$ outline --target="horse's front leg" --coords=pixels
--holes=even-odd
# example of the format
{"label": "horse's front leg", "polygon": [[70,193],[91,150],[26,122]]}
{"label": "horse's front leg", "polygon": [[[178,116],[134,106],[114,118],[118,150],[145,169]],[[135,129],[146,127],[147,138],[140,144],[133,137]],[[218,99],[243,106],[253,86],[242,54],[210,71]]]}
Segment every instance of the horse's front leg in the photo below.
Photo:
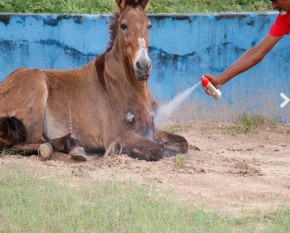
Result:
{"label": "horse's front leg", "polygon": [[160,130],[156,130],[155,133],[155,139],[157,143],[163,146],[164,154],[165,157],[175,156],[176,154],[180,153],[184,154],[188,152],[188,143],[187,141],[184,137],[170,133]]}
{"label": "horse's front leg", "polygon": [[111,145],[106,149],[106,155],[112,155],[120,153],[127,154],[128,156],[142,160],[151,161],[157,161],[164,157],[163,153],[163,149],[162,145],[158,144],[158,143],[151,141],[143,137],[132,131],[129,131],[125,133],[120,135],[119,136],[113,143],[112,141]]}
{"label": "horse's front leg", "polygon": [[68,134],[62,137],[50,140],[46,143],[41,144],[39,148],[39,150],[40,154],[43,159],[50,159],[55,150],[56,151],[61,152],[68,154],[70,154],[73,159],[81,161],[86,161],[86,153],[84,149],[80,144],[78,140],[74,138],[71,134]]}

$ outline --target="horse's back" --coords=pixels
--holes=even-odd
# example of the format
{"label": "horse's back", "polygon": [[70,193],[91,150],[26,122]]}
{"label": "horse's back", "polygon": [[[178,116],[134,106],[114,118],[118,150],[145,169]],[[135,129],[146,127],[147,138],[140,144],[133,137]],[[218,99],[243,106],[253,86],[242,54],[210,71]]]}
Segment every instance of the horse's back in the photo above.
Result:
{"label": "horse's back", "polygon": [[16,91],[14,90],[20,90],[17,92],[19,92],[26,86],[34,87],[32,86],[41,84],[44,80],[44,73],[39,69],[34,68],[34,69],[23,68],[19,68],[12,72],[4,79],[2,83],[0,83],[0,94],[2,94],[10,90]]}

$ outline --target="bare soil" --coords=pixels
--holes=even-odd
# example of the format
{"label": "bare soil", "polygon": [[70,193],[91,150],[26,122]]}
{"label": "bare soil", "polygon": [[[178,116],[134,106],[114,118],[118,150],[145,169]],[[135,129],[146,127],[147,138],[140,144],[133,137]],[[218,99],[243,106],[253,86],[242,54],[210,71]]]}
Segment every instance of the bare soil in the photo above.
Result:
{"label": "bare soil", "polygon": [[[47,170],[58,173],[71,173],[79,179],[88,179],[94,182],[102,181],[111,178],[121,181],[131,181],[141,185],[152,181],[158,190],[174,190],[179,198],[191,205],[220,211],[224,213],[229,213],[239,214],[243,212],[262,210],[263,211],[274,211],[279,205],[290,204],[290,131],[288,126],[265,127],[259,128],[256,132],[246,133],[239,133],[229,132],[231,125],[223,125],[200,123],[187,123],[177,127],[172,125],[165,126],[166,128],[186,137],[190,144],[188,155],[175,158],[167,158],[157,162],[149,162],[136,160],[124,155],[117,155],[110,157],[91,156],[88,162],[76,162],[67,155],[57,153],[51,161],[42,161],[38,156],[23,157],[36,171]],[[6,156],[0,156],[0,163],[19,163],[19,156]]]}

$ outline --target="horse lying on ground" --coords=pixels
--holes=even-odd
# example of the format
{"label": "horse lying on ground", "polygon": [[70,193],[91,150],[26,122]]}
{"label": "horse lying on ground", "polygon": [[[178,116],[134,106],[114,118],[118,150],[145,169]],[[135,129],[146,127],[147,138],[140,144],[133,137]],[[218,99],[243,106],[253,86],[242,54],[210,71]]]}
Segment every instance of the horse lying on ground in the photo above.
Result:
{"label": "horse lying on ground", "polygon": [[148,30],[151,26],[145,12],[150,0],[116,0],[118,11],[113,15],[110,27],[110,42],[105,52],[86,65],[78,69],[63,71],[31,69],[21,68],[11,73],[0,85],[0,148],[8,147],[15,151],[35,152],[39,150],[40,155],[46,159],[50,158],[54,151],[69,153],[74,159],[86,160],[86,152],[105,152],[109,155],[117,153],[125,153],[131,157],[151,161],[158,160],[164,157],[173,156],[179,153],[188,153],[188,144],[185,138],[154,128],[154,114],[157,110],[157,105],[151,92],[148,87],[148,80],[152,64],[148,54]]}

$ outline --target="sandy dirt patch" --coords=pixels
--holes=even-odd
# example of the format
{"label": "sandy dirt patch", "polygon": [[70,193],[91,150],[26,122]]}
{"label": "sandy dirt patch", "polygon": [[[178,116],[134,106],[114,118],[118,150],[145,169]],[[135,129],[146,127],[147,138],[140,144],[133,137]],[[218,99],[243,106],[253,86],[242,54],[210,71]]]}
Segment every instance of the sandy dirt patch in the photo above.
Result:
{"label": "sandy dirt patch", "polygon": [[37,171],[48,169],[52,172],[61,173],[69,172],[78,179],[87,179],[96,182],[112,178],[122,181],[132,181],[141,185],[151,180],[157,188],[173,190],[177,193],[179,198],[187,202],[191,205],[209,209],[214,209],[224,212],[239,213],[246,211],[258,210],[273,211],[281,204],[290,204],[290,141],[289,126],[277,126],[273,129],[267,127],[259,129],[255,133],[243,134],[228,133],[229,125],[187,123],[177,127],[166,126],[171,129],[175,127],[176,132],[186,137],[190,145],[189,153],[185,156],[180,156],[178,161],[174,158],[167,158],[157,162],[149,162],[136,160],[123,155],[108,157],[91,156],[88,162],[74,162],[70,157],[63,154],[57,154],[51,161],[42,161],[37,156],[25,157],[6,155],[0,157],[0,163],[4,164],[26,160]]}

